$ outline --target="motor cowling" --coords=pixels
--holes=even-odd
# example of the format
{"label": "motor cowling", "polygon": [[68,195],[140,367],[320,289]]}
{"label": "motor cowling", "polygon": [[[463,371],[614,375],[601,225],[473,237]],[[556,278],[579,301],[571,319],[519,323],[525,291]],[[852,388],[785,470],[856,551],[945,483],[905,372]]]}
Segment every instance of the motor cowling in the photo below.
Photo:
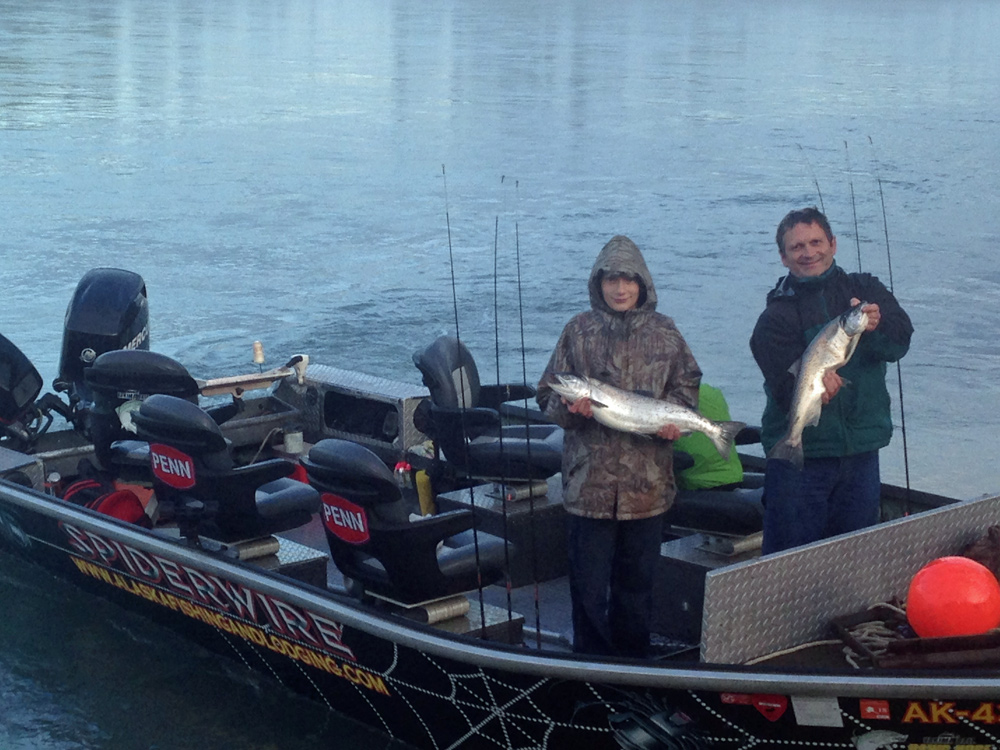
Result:
{"label": "motor cowling", "polygon": [[142,276],[129,271],[111,268],[95,268],[87,272],[81,279],[67,308],[58,377],[54,384],[54,389],[69,391],[71,402],[89,402],[93,400],[84,373],[100,355],[108,351],[124,349],[149,350],[149,314],[146,287]]}

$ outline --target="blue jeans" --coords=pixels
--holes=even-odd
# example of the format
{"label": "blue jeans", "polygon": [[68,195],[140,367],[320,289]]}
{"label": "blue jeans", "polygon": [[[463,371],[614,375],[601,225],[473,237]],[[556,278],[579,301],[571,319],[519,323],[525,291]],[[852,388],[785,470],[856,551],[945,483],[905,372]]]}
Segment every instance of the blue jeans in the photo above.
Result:
{"label": "blue jeans", "polygon": [[880,481],[878,451],[837,458],[806,458],[801,472],[787,461],[770,460],[766,462],[764,495],[763,554],[775,552],[866,527],[878,523],[880,508]]}
{"label": "blue jeans", "polygon": [[587,654],[643,657],[648,655],[652,617],[652,595],[653,579],[662,540],[663,516],[627,521],[584,518],[570,514],[568,527],[569,541],[568,552],[574,638],[573,643],[574,651]]}

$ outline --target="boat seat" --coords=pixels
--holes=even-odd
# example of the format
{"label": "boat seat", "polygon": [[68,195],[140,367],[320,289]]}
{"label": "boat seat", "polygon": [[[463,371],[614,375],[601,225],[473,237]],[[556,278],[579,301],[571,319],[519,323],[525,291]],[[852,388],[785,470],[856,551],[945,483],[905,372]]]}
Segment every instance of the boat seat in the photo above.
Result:
{"label": "boat seat", "polygon": [[664,516],[665,522],[671,526],[719,534],[743,536],[761,531],[763,526],[762,482],[758,483],[753,475],[748,475],[745,483],[738,487],[725,489],[717,488],[678,491],[673,504]]}
{"label": "boat seat", "polygon": [[[116,441],[130,441],[136,434],[126,426],[131,414],[129,407],[123,406],[131,401],[138,403],[155,393],[165,393],[193,401],[197,398],[198,388],[194,379],[183,365],[167,356],[146,350],[123,349],[106,352],[98,357],[91,366],[84,371],[84,379],[93,399],[93,405],[83,413],[81,429],[94,445],[96,461],[102,469],[134,479],[135,463],[129,456],[129,450],[121,447],[113,451],[111,447]],[[145,472],[148,476],[148,459],[144,463]]]}
{"label": "boat seat", "polygon": [[404,498],[391,471],[374,452],[358,444],[340,439],[325,439],[316,444],[302,460],[310,482],[321,493],[324,524],[332,558],[341,572],[354,583],[348,588],[356,595],[371,594],[407,606],[423,603],[466,592],[499,580],[502,575],[505,556],[504,540],[492,535],[471,531],[474,521],[471,509],[457,510],[411,520],[411,508]]}
{"label": "boat seat", "polygon": [[[762,471],[744,471],[741,464],[742,479],[732,485],[695,489],[679,489],[672,505],[665,515],[665,521],[668,527],[676,527],[717,534],[743,536],[763,531],[763,494],[764,476]],[[747,424],[736,436],[734,441],[736,445],[751,445],[760,443],[760,427]],[[694,466],[695,460],[691,455],[675,448],[674,453],[674,468],[676,474]],[[723,417],[728,419],[728,407]]]}
{"label": "boat seat", "polygon": [[154,488],[162,518],[176,520],[184,535],[193,538],[203,535],[225,542],[260,537],[304,525],[320,509],[319,493],[308,484],[289,478],[296,468],[294,462],[279,457],[243,466],[234,465],[229,444],[215,420],[196,404],[175,396],[155,394],[145,400],[133,416],[138,438],[150,444],[148,453]]}
{"label": "boat seat", "polygon": [[117,440],[113,442],[102,451],[103,460],[97,459],[102,467],[108,467],[119,478],[127,480],[135,478],[148,479],[150,474],[149,443],[140,440],[133,439],[129,440]]}
{"label": "boat seat", "polygon": [[475,477],[516,481],[548,478],[561,470],[562,429],[552,424],[519,424],[503,425],[500,412],[503,403],[535,397],[535,388],[525,384],[483,385],[475,361],[468,349],[456,337],[442,336],[413,355],[413,361],[422,374],[423,382],[430,392],[430,400],[420,404],[414,416],[416,426],[431,438],[446,460],[459,471]]}

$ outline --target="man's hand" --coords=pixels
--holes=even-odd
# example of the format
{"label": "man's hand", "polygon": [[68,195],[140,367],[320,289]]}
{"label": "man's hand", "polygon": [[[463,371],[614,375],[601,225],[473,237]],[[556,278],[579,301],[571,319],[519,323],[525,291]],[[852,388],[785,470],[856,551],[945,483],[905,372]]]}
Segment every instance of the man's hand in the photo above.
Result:
{"label": "man's hand", "polygon": [[593,418],[593,410],[591,400],[587,397],[582,397],[573,402],[569,402],[564,398],[562,398],[563,403],[567,405],[568,411],[573,414],[578,414],[587,418]]}
{"label": "man's hand", "polygon": [[657,432],[657,436],[663,439],[673,441],[679,439],[682,435],[681,431],[675,424],[670,423],[661,427]]}
{"label": "man's hand", "polygon": [[[881,316],[879,306],[873,302],[865,305],[862,309],[868,316],[868,324],[866,328],[866,332],[874,331],[879,324]],[[859,298],[852,298],[850,304],[854,306],[860,303]]]}
{"label": "man's hand", "polygon": [[843,379],[836,371],[830,371],[824,374],[823,380],[823,384],[826,390],[821,396],[821,400],[824,405],[829,403],[838,392],[844,383]]}

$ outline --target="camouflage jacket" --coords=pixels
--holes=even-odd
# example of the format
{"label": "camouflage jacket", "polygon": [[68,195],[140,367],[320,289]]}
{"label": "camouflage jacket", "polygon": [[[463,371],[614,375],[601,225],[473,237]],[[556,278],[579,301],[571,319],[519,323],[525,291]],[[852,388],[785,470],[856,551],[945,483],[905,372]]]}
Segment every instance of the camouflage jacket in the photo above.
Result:
{"label": "camouflage jacket", "polygon": [[[616,236],[601,250],[588,281],[591,309],[573,317],[564,329],[538,386],[537,401],[544,412],[565,429],[562,468],[564,503],[568,513],[598,519],[636,520],[654,516],[668,510],[676,493],[671,442],[613,430],[592,419],[570,413],[548,384],[554,371],[592,377],[615,386],[696,408],[701,372],[686,343],[671,319],[655,311],[657,298],[651,275],[637,246],[626,237]],[[641,292],[637,306],[624,313],[613,312],[604,301],[600,281],[605,273],[627,273],[639,276]]]}

